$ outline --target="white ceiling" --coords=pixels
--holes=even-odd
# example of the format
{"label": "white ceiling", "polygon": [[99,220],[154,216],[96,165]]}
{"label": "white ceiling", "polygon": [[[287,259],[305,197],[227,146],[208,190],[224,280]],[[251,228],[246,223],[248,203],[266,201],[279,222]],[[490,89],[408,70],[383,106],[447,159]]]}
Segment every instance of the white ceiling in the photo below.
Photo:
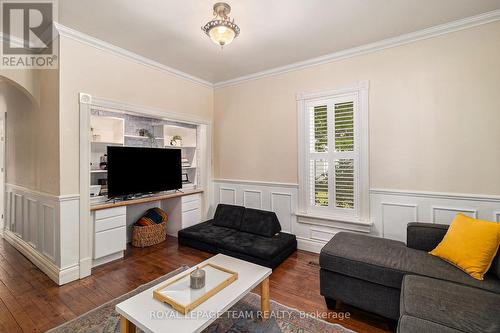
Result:
{"label": "white ceiling", "polygon": [[204,35],[200,27],[212,18],[212,7],[216,0],[72,0],[59,1],[59,22],[66,26],[197,77],[214,83],[285,65],[415,31],[486,12],[500,8],[500,0],[227,0],[232,8],[231,15],[241,29],[241,34],[235,41],[222,50]]}

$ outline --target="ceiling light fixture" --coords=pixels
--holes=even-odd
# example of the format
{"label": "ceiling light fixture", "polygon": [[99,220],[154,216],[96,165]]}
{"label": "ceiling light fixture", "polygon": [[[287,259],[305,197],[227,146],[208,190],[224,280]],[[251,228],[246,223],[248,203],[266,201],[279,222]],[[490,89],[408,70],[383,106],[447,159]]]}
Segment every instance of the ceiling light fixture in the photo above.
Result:
{"label": "ceiling light fixture", "polygon": [[232,8],[226,3],[220,2],[213,5],[214,14],[214,18],[203,26],[202,29],[211,39],[215,43],[222,47],[229,44],[238,36],[240,32],[240,28],[234,23],[234,19],[231,21],[230,17],[228,16]]}

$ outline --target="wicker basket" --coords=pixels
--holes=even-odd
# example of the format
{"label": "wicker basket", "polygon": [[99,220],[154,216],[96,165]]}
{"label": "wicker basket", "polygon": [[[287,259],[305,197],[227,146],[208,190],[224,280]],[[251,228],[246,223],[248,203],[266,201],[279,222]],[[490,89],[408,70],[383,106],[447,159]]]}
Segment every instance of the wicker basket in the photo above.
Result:
{"label": "wicker basket", "polygon": [[133,226],[132,233],[132,246],[137,247],[144,247],[153,245],[158,244],[166,240],[166,222],[161,222],[163,223],[145,226]]}

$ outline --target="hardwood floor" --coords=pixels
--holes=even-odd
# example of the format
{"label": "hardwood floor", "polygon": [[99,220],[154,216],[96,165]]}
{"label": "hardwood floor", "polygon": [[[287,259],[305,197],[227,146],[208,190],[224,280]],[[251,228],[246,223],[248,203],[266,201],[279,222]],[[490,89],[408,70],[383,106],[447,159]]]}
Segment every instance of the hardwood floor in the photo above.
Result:
{"label": "hardwood floor", "polygon": [[[124,259],[101,266],[93,270],[92,276],[59,287],[14,248],[4,240],[0,238],[0,332],[41,332],[61,324],[135,288],[175,269],[184,264],[191,266],[211,256],[210,254],[193,249],[178,246],[176,238],[169,237],[163,244],[143,249],[129,248]],[[308,312],[328,311],[323,299],[319,293],[319,276],[318,255],[298,250],[273,272],[270,283],[271,299],[293,308]],[[358,332],[387,332],[389,327],[386,319],[343,305],[338,311],[351,312],[351,318],[340,321],[333,319],[328,320],[339,323],[345,327]]]}

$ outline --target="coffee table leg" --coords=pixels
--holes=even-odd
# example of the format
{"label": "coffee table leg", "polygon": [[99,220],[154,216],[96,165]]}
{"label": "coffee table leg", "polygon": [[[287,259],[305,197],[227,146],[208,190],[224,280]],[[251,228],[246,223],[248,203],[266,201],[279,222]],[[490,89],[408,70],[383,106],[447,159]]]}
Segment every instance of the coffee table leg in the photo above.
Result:
{"label": "coffee table leg", "polygon": [[120,316],[120,329],[121,333],[135,333],[136,331],[136,326],[126,318],[124,316]]}
{"label": "coffee table leg", "polygon": [[269,282],[269,278],[266,278],[265,280],[261,282],[261,303],[262,319],[265,320],[269,319],[270,313],[270,309]]}

